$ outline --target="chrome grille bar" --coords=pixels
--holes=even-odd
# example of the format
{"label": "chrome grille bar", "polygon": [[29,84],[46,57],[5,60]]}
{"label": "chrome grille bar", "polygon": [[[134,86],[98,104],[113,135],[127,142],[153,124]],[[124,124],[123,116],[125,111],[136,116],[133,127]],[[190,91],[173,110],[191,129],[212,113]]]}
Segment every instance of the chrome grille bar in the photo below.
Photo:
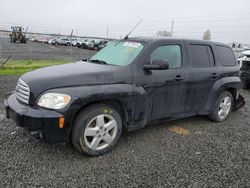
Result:
{"label": "chrome grille bar", "polygon": [[18,100],[23,103],[28,104],[29,104],[30,91],[28,85],[21,79],[19,79],[16,87],[16,96],[17,100]]}

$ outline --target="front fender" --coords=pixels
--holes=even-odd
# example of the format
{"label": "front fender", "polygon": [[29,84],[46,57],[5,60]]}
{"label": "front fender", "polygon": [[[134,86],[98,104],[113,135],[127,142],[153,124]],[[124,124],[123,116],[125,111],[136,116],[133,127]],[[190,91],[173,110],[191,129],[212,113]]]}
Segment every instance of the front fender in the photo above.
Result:
{"label": "front fender", "polygon": [[72,123],[77,112],[87,105],[98,102],[102,102],[104,103],[110,101],[116,101],[120,104],[124,119],[127,126],[132,126],[134,118],[134,109],[135,99],[137,95],[142,95],[141,90],[136,87],[132,84],[106,84],[102,85],[91,85],[79,86],[60,88],[50,90],[45,92],[55,92],[68,94],[72,97],[72,101],[70,105],[64,110],[68,118],[70,118]]}

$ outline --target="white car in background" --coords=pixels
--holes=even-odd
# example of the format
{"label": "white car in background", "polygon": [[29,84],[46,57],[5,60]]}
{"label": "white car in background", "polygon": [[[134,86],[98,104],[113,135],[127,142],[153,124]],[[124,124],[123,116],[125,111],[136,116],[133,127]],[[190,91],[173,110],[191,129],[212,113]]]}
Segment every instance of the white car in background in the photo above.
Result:
{"label": "white car in background", "polygon": [[59,39],[59,37],[55,37],[57,38],[53,38],[48,41],[48,44],[52,44],[54,41]]}
{"label": "white car in background", "polygon": [[87,39],[89,38],[85,39],[84,39],[80,45],[78,45],[78,47],[83,49],[87,49],[89,44],[92,42],[94,42],[94,40],[92,39]]}
{"label": "white car in background", "polygon": [[250,63],[250,49],[245,49],[247,50],[242,51],[240,55],[237,60],[237,62],[240,68],[241,68],[244,63]]}
{"label": "white car in background", "polygon": [[80,40],[79,38],[72,38],[71,41],[71,45],[73,46],[77,46],[77,45]]}

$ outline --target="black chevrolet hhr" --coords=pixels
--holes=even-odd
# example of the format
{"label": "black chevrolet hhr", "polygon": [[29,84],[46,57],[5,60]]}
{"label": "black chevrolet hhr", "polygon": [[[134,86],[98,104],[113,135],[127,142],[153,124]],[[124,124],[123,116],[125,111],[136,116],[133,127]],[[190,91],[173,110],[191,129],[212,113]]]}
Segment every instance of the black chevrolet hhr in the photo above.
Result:
{"label": "black chevrolet hhr", "polygon": [[232,49],[228,46],[220,43],[192,40],[165,38],[132,38],[128,39],[110,42],[104,49],[100,51],[90,59],[62,65],[58,65],[40,69],[27,73],[20,77],[15,90],[5,101],[7,117],[13,119],[17,125],[25,128],[35,136],[41,138],[50,143],[67,143],[71,141],[77,150],[92,156],[100,155],[109,151],[117,144],[122,132],[141,128],[150,123],[187,117],[197,115],[207,115],[212,121],[221,122],[226,120],[232,110],[242,107],[245,103],[244,98],[238,93],[241,83],[239,76],[239,70]]}

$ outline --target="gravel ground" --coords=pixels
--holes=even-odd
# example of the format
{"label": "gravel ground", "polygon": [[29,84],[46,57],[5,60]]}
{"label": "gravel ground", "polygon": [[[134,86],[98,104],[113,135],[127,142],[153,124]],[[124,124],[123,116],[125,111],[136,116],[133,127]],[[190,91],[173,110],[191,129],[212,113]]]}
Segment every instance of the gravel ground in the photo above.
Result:
{"label": "gravel ground", "polygon": [[46,44],[27,41],[27,43],[26,44],[18,43],[10,43],[8,38],[0,38],[0,44],[2,48],[2,54],[3,58],[7,58],[10,55],[12,55],[11,59],[33,59],[44,60],[42,59],[51,60],[64,60],[75,61],[91,57],[92,56],[96,53],[95,51],[82,49],[75,47],[61,46],[57,46]]}
{"label": "gravel ground", "polygon": [[[232,113],[230,117],[226,122],[220,123],[212,123],[204,117],[195,117],[156,125],[152,125],[138,131],[127,133],[123,135],[119,144],[114,150],[107,154],[99,157],[89,157],[78,153],[71,145],[59,146],[44,144],[46,143],[36,142],[25,134],[22,130],[16,127],[12,121],[5,118],[3,104],[4,94],[14,88],[17,77],[2,77],[0,79],[0,152],[0,187],[118,187],[207,187],[250,187],[250,118],[249,114],[250,108],[250,90],[241,90],[241,92],[247,100],[247,105],[238,111]],[[175,126],[186,129],[186,135],[180,135],[172,132],[171,128]]]}

